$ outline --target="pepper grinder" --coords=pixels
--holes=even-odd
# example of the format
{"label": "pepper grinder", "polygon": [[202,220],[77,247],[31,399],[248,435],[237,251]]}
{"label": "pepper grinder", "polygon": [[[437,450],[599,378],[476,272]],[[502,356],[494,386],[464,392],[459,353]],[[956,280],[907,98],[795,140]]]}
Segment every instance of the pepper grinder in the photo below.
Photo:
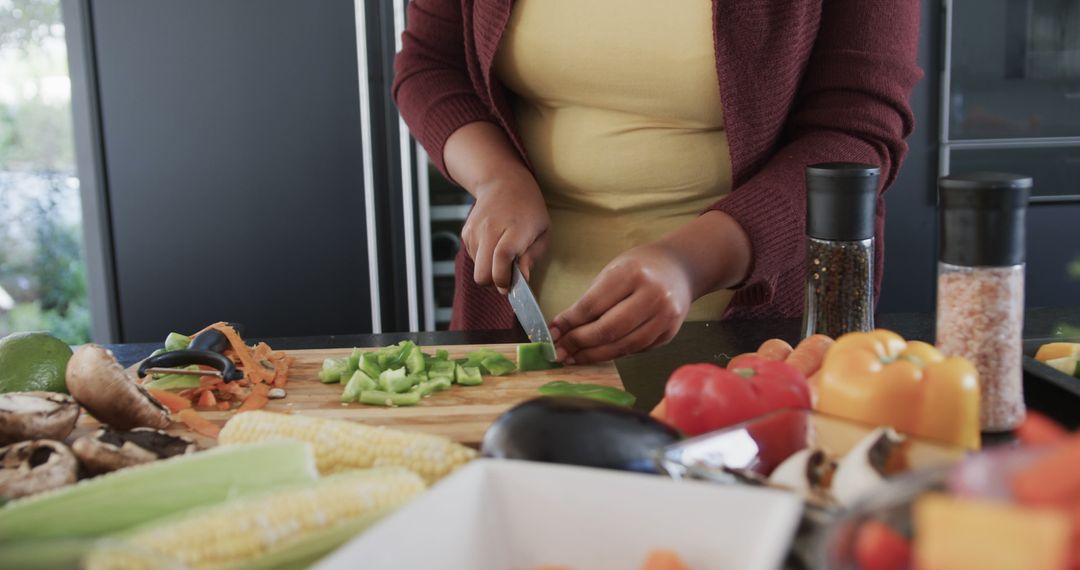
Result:
{"label": "pepper grinder", "polygon": [[803,338],[816,334],[824,334],[836,338],[848,332],[865,332],[873,329],[874,227],[877,192],[880,169],[872,165],[853,163],[820,163],[806,168],[807,202],[807,258],[803,329]]}

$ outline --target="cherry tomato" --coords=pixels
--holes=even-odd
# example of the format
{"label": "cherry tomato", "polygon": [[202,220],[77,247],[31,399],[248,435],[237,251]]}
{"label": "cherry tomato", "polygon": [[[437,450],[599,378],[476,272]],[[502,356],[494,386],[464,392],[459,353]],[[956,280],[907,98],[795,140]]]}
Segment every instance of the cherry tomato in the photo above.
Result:
{"label": "cherry tomato", "polygon": [[855,559],[859,570],[905,570],[910,567],[911,557],[911,545],[908,539],[881,521],[870,520],[862,524],[857,531],[855,542]]}

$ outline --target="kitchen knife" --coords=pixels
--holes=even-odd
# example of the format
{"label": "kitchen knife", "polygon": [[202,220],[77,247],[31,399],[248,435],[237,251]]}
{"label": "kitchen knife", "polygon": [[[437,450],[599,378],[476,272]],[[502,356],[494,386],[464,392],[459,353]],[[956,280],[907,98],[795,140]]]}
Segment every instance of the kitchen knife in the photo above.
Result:
{"label": "kitchen knife", "polygon": [[512,279],[508,297],[515,314],[528,337],[533,343],[542,343],[544,356],[550,362],[555,362],[555,347],[546,320],[540,309],[536,299],[521,272],[515,259],[513,266]]}

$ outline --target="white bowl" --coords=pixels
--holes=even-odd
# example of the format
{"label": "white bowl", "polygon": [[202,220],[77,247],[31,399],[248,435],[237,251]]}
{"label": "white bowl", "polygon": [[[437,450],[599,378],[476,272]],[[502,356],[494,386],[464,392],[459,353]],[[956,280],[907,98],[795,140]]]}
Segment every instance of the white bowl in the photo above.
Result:
{"label": "white bowl", "polygon": [[543,565],[564,565],[576,570],[639,569],[649,550],[672,549],[694,570],[716,569],[765,570],[777,568],[786,555],[802,511],[802,501],[794,494],[763,488],[718,486],[692,481],[679,482],[656,476],[520,461],[479,459],[466,466],[393,515],[323,560],[317,567],[322,570],[363,568],[367,570],[437,568],[445,570],[527,570]]}

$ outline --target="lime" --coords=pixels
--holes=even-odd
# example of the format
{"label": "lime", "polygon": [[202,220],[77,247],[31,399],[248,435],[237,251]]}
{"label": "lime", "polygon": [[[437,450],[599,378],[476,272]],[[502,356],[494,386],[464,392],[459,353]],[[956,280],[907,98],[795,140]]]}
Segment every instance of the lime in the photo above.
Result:
{"label": "lime", "polygon": [[26,391],[68,392],[65,381],[65,374],[68,361],[72,355],[72,351],[66,343],[44,332],[12,333],[0,340],[0,393]]}

